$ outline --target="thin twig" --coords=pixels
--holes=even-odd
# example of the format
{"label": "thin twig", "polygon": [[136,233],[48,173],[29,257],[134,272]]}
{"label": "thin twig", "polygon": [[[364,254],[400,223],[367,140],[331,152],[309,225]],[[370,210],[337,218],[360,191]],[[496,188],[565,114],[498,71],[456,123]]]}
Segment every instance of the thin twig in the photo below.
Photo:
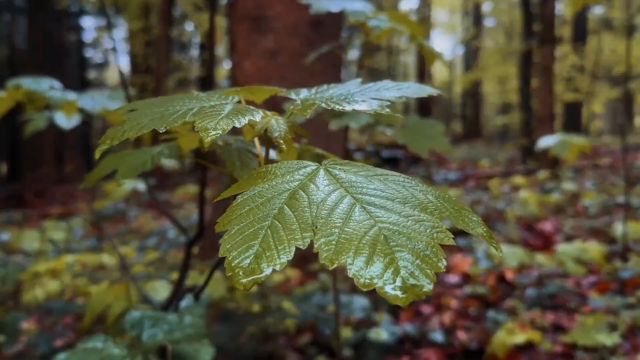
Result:
{"label": "thin twig", "polygon": [[262,167],[265,163],[265,159],[263,151],[262,146],[258,137],[254,137],[253,139],[258,157],[259,163]]}
{"label": "thin twig", "polygon": [[125,256],[120,252],[119,247],[117,243],[113,237],[106,236],[105,238],[111,246],[118,259],[122,275],[131,283],[136,291],[140,296],[144,303],[150,305],[154,305],[153,301],[144,291],[133,275],[130,267]]}
{"label": "thin twig", "polygon": [[223,263],[223,258],[217,258],[216,260],[211,267],[204,281],[194,292],[194,298],[196,302],[200,300],[201,296],[208,286],[215,272]]}
{"label": "thin twig", "polygon": [[151,199],[154,204],[154,209],[168,220],[171,222],[171,223],[184,237],[189,238],[191,235],[187,227],[172,213],[159,201],[157,197],[153,191],[149,181],[146,177],[144,180],[148,197]]}
{"label": "thin twig", "polygon": [[338,359],[342,358],[342,350],[341,327],[341,312],[340,293],[338,285],[338,274],[336,269],[331,271],[332,283],[332,296],[334,308],[334,343],[336,358]]}
{"label": "thin twig", "polygon": [[198,206],[198,224],[196,233],[188,239],[183,248],[183,254],[178,277],[170,295],[162,306],[162,310],[169,310],[177,308],[183,296],[183,292],[187,277],[191,267],[191,262],[194,248],[198,243],[202,237],[205,228],[206,214],[206,200],[207,178],[207,168],[203,166],[199,166],[200,172],[199,183]]}

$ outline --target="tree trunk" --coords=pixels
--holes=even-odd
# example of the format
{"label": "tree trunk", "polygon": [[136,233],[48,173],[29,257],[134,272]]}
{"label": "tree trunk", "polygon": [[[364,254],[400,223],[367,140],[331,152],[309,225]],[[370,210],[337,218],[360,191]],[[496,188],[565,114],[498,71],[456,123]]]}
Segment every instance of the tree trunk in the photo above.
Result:
{"label": "tree trunk", "polygon": [[170,75],[172,48],[171,32],[173,21],[172,11],[173,11],[174,0],[161,0],[158,11],[158,31],[156,41],[156,51],[155,56],[156,60],[155,69],[155,75],[154,96],[166,95],[168,90],[168,79]]}
{"label": "tree trunk", "polygon": [[[310,14],[306,6],[299,4],[297,0],[235,0],[230,3],[229,14],[230,18],[231,56],[233,61],[232,81],[235,86],[258,84],[287,87],[302,87],[339,82],[341,73],[342,57],[334,52],[327,52],[308,65],[305,61],[309,54],[326,44],[338,42],[341,38],[342,16],[337,14],[315,16]],[[333,132],[328,130],[326,122],[317,118],[308,122],[305,127],[310,134],[311,143],[339,156],[346,156],[346,131]]]}
{"label": "tree trunk", "polygon": [[[419,50],[418,52],[417,67],[418,81],[424,84],[430,84],[432,80],[431,67],[431,59],[427,59]],[[430,38],[431,18],[431,0],[422,0],[419,9],[419,18],[426,28],[427,34],[427,38]],[[419,116],[424,117],[428,117],[432,116],[433,110],[432,97],[418,99],[417,104],[417,111]]]}
{"label": "tree trunk", "polygon": [[[67,88],[78,90],[85,87],[84,70],[85,66],[80,37],[79,12],[69,9],[57,9],[53,1],[41,1],[31,0],[20,4],[14,3],[15,9],[9,16],[27,26],[24,30],[17,26],[13,30],[8,46],[9,52],[9,76],[28,74],[48,75],[61,81]],[[28,139],[24,139],[22,133],[22,123],[18,122],[17,111],[14,115],[2,120],[7,125],[7,136],[12,138],[8,146],[0,151],[7,154],[7,158],[0,162],[6,162],[7,174],[6,179],[17,187],[9,195],[17,206],[36,204],[46,196],[46,192],[53,184],[79,180],[87,170],[91,161],[91,155],[86,151],[90,141],[86,134],[89,130],[89,123],[83,123],[77,128],[67,132],[52,126]]]}
{"label": "tree trunk", "polygon": [[218,0],[207,0],[208,12],[208,28],[205,36],[202,40],[200,46],[201,70],[201,75],[199,79],[199,87],[201,91],[205,91],[212,90],[215,86],[215,76],[216,58],[215,54],[216,40],[216,25],[215,21],[218,8]]}
{"label": "tree trunk", "polygon": [[[465,33],[466,33],[465,40],[464,70],[467,75],[475,70],[478,64],[481,44],[483,22],[481,5],[480,1],[464,1],[463,17]],[[482,105],[481,80],[477,74],[473,74],[473,80],[468,83],[463,90],[462,101],[462,114],[463,138],[467,140],[480,138],[482,135],[481,119]]]}
{"label": "tree trunk", "polygon": [[528,160],[534,155],[534,144],[535,140],[533,126],[533,116],[531,86],[533,62],[533,50],[532,48],[534,39],[533,16],[531,5],[531,0],[520,0],[522,23],[523,49],[520,56],[519,71],[520,105],[521,119],[520,123],[521,143],[521,155],[523,163]]}
{"label": "tree trunk", "polygon": [[[588,20],[589,6],[584,6],[581,10],[574,15],[572,40],[573,50],[580,61],[579,73],[583,73],[585,68],[583,60],[585,47],[588,39]],[[582,132],[583,104],[583,100],[567,101],[564,106],[563,131],[578,133]],[[571,85],[575,86],[576,82],[573,76]],[[578,93],[582,89],[570,89]]]}
{"label": "tree trunk", "polygon": [[554,132],[554,89],[555,37],[555,0],[540,0],[540,31],[538,39],[539,57],[537,72],[538,85],[537,88],[537,103],[536,130],[536,138],[549,134]]}

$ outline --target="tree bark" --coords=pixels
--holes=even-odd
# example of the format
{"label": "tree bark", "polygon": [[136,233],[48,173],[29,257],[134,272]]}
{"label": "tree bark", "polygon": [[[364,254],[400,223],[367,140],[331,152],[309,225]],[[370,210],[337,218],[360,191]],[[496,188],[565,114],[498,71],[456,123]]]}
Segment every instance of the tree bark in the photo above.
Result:
{"label": "tree bark", "polygon": [[[232,81],[235,86],[258,84],[287,87],[304,87],[339,82],[341,77],[342,56],[333,52],[327,52],[308,65],[305,61],[309,54],[326,44],[338,42],[341,38],[342,16],[338,14],[321,15],[315,16],[310,14],[306,6],[299,4],[297,0],[235,0],[230,3],[229,14],[230,18],[231,56],[233,61]],[[346,131],[333,132],[328,130],[326,122],[316,117],[304,126],[310,134],[311,143],[339,156],[346,156]]]}
{"label": "tree bark", "polygon": [[538,79],[537,94],[536,138],[549,134],[554,132],[554,122],[555,120],[554,107],[555,102],[554,89],[555,42],[555,0],[540,0],[540,30],[538,40],[539,58],[537,70],[537,81]]}
{"label": "tree bark", "polygon": [[[431,60],[426,58],[419,50],[418,52],[417,67],[418,81],[424,84],[430,84],[432,80],[431,65]],[[426,28],[428,40],[430,38],[431,24],[431,0],[422,0],[419,9],[419,18]],[[417,104],[417,111],[419,116],[424,117],[432,117],[433,109],[432,97],[418,99]]]}
{"label": "tree bark", "polygon": [[521,156],[523,162],[529,160],[534,154],[534,144],[535,140],[533,126],[533,116],[531,84],[533,69],[533,49],[532,49],[534,38],[533,15],[531,4],[531,0],[520,0],[521,13],[522,19],[522,35],[523,49],[520,56],[519,67],[520,111]]}
{"label": "tree bark", "polygon": [[[588,20],[589,6],[584,6],[581,10],[574,15],[572,40],[573,50],[578,58],[581,62],[578,71],[583,73],[585,68],[583,60],[584,58],[584,51],[588,38]],[[564,105],[563,131],[568,132],[579,133],[583,131],[582,121],[583,115],[583,100],[568,101]],[[581,89],[571,89],[577,92]],[[574,84],[576,79],[572,79]]]}
{"label": "tree bark", "polygon": [[[478,64],[481,47],[482,29],[483,25],[482,10],[480,1],[473,0],[464,2],[463,18],[465,31],[466,35],[465,40],[464,70],[467,74],[475,70]],[[482,127],[481,123],[482,109],[482,104],[481,81],[478,76],[474,75],[474,79],[465,86],[462,97],[462,113],[463,139],[468,140],[482,137]]]}
{"label": "tree bark", "polygon": [[156,41],[156,54],[154,96],[166,95],[168,91],[168,81],[170,74],[172,47],[171,28],[172,30],[173,18],[172,13],[174,4],[174,0],[161,0],[158,11],[158,31]]}

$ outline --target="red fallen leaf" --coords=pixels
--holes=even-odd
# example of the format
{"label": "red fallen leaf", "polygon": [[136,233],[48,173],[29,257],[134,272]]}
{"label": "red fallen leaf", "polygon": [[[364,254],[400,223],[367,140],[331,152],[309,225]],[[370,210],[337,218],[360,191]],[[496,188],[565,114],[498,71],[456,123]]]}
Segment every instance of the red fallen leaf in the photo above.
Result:
{"label": "red fallen leaf", "polygon": [[624,287],[625,293],[630,294],[634,294],[636,291],[640,286],[640,278],[636,277],[637,278],[632,278],[625,281],[624,282]]}
{"label": "red fallen leaf", "polygon": [[533,223],[525,221],[521,221],[521,227],[523,244],[530,249],[538,251],[550,250],[558,241],[558,234],[560,234],[562,230],[562,224],[558,219],[552,218]]}
{"label": "red fallen leaf", "polygon": [[475,261],[473,256],[463,253],[459,252],[451,255],[448,260],[448,272],[459,275],[468,275],[473,266]]}
{"label": "red fallen leaf", "polygon": [[595,291],[600,294],[607,294],[612,292],[616,290],[617,286],[617,284],[611,281],[605,281],[603,280],[598,283],[595,288]]}

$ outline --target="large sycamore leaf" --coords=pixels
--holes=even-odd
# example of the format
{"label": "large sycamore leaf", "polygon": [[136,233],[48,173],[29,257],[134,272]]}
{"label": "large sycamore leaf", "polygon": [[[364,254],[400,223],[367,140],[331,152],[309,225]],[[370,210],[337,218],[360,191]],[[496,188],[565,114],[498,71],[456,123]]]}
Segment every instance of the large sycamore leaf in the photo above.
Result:
{"label": "large sycamore leaf", "polygon": [[193,123],[196,131],[201,137],[205,144],[209,144],[235,127],[241,127],[251,121],[258,121],[274,115],[272,113],[253,107],[238,103],[240,99],[236,97],[222,95],[214,92],[196,93],[159,97],[133,102],[124,106],[118,110],[124,117],[124,122],[117,126],[110,128],[100,140],[96,153],[96,157],[100,156],[105,150],[125,140],[134,138],[154,130],[162,132],[188,122]]}
{"label": "large sycamore leaf", "polygon": [[289,90],[281,94],[295,100],[291,110],[304,116],[308,116],[319,107],[327,109],[345,112],[352,111],[358,111],[370,113],[384,113],[389,112],[388,108],[391,103],[411,99],[437,95],[438,91],[431,87],[417,83],[397,82],[387,80],[364,84],[359,78],[345,83],[324,85],[317,87]]}
{"label": "large sycamore leaf", "polygon": [[220,255],[226,257],[225,266],[227,273],[238,287],[247,288],[259,283],[275,270],[282,269],[293,256],[296,248],[306,248],[312,240],[321,262],[329,267],[344,266],[359,287],[365,290],[374,289],[392,303],[403,305],[422,298],[431,291],[436,278],[435,274],[445,269],[445,255],[440,245],[453,245],[453,236],[442,221],[449,220],[457,227],[483,238],[499,251],[498,246],[491,232],[479,217],[467,207],[450,197],[410,177],[355,162],[332,159],[321,164],[305,161],[288,161],[260,168],[251,176],[242,180],[223,193],[221,199],[241,193],[228,210],[219,220],[216,230],[226,232],[221,241]]}
{"label": "large sycamore leaf", "polygon": [[116,179],[127,179],[136,177],[141,174],[154,168],[164,159],[168,158],[173,159],[178,158],[180,154],[180,149],[177,143],[168,143],[155,146],[121,151],[116,153],[110,154],[101,160],[98,164],[85,178],[83,182],[83,187],[89,187],[94,185],[102,179],[115,172]]}

